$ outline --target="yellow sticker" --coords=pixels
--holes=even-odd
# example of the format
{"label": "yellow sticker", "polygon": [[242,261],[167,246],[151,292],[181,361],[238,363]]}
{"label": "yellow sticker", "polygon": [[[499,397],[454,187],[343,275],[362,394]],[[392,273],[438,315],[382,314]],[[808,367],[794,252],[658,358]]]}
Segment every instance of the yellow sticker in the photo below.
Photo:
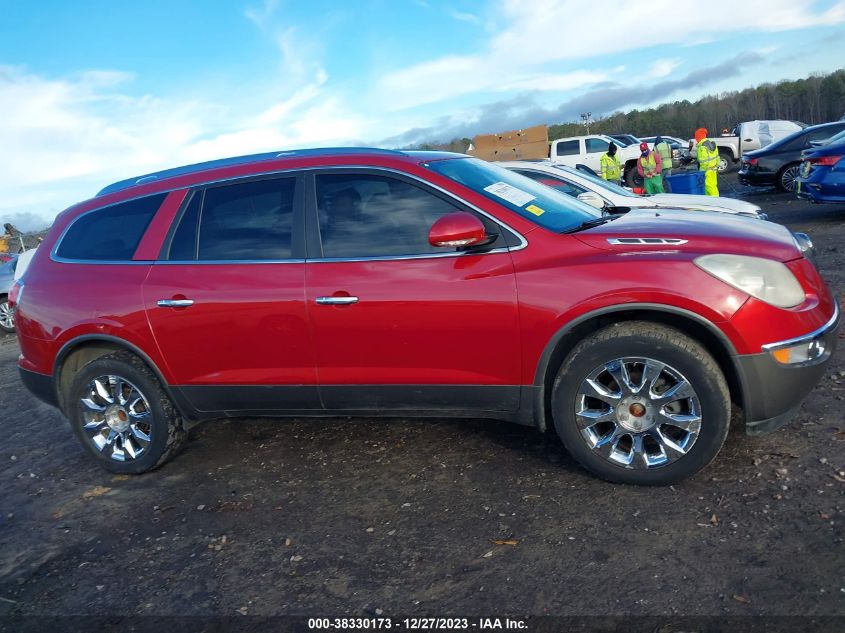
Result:
{"label": "yellow sticker", "polygon": [[531,213],[537,216],[539,216],[546,212],[545,211],[545,210],[535,205],[531,204],[532,205],[528,205],[525,209]]}

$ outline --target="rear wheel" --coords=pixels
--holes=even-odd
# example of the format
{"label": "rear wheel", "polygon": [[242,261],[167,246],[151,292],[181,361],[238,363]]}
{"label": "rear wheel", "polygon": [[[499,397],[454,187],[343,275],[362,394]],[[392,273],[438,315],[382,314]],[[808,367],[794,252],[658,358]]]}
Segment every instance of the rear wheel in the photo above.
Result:
{"label": "rear wheel", "polygon": [[0,297],[0,330],[9,333],[15,333],[15,327],[14,314],[8,301],[8,298],[5,294]]}
{"label": "rear wheel", "polygon": [[118,352],[97,359],[86,365],[74,376],[65,398],[67,414],[74,432],[88,453],[106,470],[117,473],[138,474],[157,468],[179,451],[187,437],[182,422],[157,378],[139,358],[127,352]]}
{"label": "rear wheel", "polygon": [[673,328],[646,322],[628,322],[611,325],[589,336],[574,348],[562,365],[554,385],[552,397],[553,416],[557,432],[569,452],[586,468],[599,476],[614,482],[647,485],[667,485],[689,477],[709,464],[719,451],[727,435],[730,418],[730,399],[726,381],[714,359],[700,344]]}
{"label": "rear wheel", "polygon": [[777,185],[782,191],[789,192],[793,192],[796,186],[795,179],[799,176],[800,164],[798,163],[788,165],[782,169],[778,176]]}

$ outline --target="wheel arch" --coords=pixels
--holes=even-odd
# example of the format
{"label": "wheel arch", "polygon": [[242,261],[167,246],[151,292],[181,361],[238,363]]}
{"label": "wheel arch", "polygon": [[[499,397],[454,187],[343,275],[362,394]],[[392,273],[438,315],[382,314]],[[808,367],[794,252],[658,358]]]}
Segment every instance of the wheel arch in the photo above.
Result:
{"label": "wheel arch", "polygon": [[53,371],[54,384],[60,409],[64,412],[65,408],[64,396],[72,379],[73,371],[68,372],[64,370],[77,370],[96,359],[115,352],[124,351],[131,353],[141,359],[159,381],[162,387],[172,401],[174,406],[183,418],[186,411],[185,403],[174,393],[158,366],[142,349],[124,339],[104,334],[90,334],[76,337],[63,344],[56,356]]}
{"label": "wheel arch", "polygon": [[735,361],[737,354],[733,345],[724,333],[710,321],[691,311],[661,304],[638,303],[612,306],[592,311],[578,317],[561,328],[548,342],[541,355],[535,371],[534,382],[535,391],[534,414],[536,426],[541,430],[554,427],[551,417],[551,394],[553,385],[559,369],[566,357],[579,341],[590,333],[614,323],[626,321],[650,321],[673,327],[680,330],[706,347],[713,356],[724,375],[728,385],[732,402],[743,407],[743,389],[739,371]]}

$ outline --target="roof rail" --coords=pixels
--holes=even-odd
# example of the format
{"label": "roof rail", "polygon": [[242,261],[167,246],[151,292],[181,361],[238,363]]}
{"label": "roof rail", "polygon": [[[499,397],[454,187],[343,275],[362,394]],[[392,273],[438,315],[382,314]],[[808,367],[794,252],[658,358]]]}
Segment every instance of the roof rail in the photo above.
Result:
{"label": "roof rail", "polygon": [[213,160],[164,170],[130,178],[112,183],[99,191],[94,197],[98,197],[117,192],[134,186],[150,182],[204,171],[219,168],[285,158],[300,158],[335,154],[358,155],[405,155],[401,151],[376,148],[350,147],[338,147],[336,148],[323,148],[268,152]]}

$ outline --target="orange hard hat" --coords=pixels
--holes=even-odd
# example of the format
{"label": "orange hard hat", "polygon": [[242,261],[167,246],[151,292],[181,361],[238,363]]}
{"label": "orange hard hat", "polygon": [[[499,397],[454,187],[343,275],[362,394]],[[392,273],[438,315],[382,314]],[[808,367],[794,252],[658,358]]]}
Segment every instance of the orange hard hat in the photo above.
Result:
{"label": "orange hard hat", "polygon": [[695,132],[694,137],[696,141],[696,142],[700,142],[702,139],[706,138],[708,134],[707,129],[702,127],[703,128],[698,128]]}

